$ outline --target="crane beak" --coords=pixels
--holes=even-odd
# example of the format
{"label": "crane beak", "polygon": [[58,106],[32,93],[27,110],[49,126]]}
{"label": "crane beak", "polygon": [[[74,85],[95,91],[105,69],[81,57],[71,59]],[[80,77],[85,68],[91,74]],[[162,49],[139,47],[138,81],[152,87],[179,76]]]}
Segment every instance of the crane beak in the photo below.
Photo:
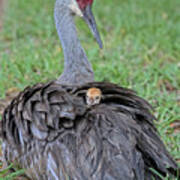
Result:
{"label": "crane beak", "polygon": [[100,48],[104,47],[103,46],[99,33],[97,27],[95,20],[95,19],[91,10],[91,5],[87,5],[85,9],[84,9],[82,13],[83,13],[83,17],[86,22],[88,25],[94,37],[99,45]]}

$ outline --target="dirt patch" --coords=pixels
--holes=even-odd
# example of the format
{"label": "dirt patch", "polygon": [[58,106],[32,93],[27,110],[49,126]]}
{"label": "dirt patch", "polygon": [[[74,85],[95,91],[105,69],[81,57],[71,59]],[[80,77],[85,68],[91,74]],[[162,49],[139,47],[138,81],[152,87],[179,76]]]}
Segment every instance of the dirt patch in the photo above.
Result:
{"label": "dirt patch", "polygon": [[[180,120],[175,120],[174,122],[170,124],[170,127],[173,129],[174,133],[179,134],[180,132]],[[179,158],[179,160],[180,160],[180,159]]]}
{"label": "dirt patch", "polygon": [[16,88],[11,88],[7,90],[6,94],[6,98],[2,99],[0,99],[0,114],[1,116],[4,110],[6,106],[7,107],[14,98],[19,94],[19,90]]}

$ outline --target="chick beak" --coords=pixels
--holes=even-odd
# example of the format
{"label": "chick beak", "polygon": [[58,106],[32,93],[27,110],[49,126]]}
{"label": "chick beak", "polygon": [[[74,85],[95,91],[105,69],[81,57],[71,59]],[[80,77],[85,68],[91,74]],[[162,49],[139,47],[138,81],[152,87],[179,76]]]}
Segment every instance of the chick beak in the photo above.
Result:
{"label": "chick beak", "polygon": [[96,22],[91,9],[91,5],[87,5],[85,9],[83,11],[83,17],[86,22],[88,25],[94,37],[99,45],[100,49],[101,48],[103,47],[102,43],[97,27]]}
{"label": "chick beak", "polygon": [[94,98],[88,97],[87,97],[86,101],[87,99],[87,104],[89,105],[93,105],[94,100],[92,99]]}

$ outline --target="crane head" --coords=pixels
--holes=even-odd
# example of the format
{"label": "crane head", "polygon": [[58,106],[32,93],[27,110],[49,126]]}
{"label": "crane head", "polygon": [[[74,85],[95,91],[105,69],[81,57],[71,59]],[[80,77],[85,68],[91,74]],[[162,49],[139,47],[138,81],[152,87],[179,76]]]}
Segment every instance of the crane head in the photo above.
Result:
{"label": "crane head", "polygon": [[83,17],[83,18],[88,25],[94,37],[99,45],[100,49],[101,48],[103,47],[102,43],[97,27],[96,22],[91,9],[92,8],[93,0],[73,0],[72,8],[71,8],[75,14],[80,16]]}

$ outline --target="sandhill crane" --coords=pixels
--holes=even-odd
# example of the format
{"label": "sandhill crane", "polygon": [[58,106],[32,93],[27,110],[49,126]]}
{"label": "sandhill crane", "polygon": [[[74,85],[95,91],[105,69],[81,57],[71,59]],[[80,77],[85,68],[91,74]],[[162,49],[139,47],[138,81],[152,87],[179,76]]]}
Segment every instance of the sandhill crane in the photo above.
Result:
{"label": "sandhill crane", "polygon": [[169,154],[159,137],[156,129],[153,123],[154,117],[151,113],[151,106],[143,99],[139,97],[131,90],[123,88],[111,83],[99,82],[94,82],[93,70],[77,37],[75,25],[73,20],[75,15],[81,16],[85,19],[101,48],[102,45],[91,10],[92,0],[56,0],[55,9],[55,17],[56,27],[63,47],[65,63],[64,64],[64,71],[58,80],[43,84],[38,84],[32,87],[28,87],[17,96],[5,110],[2,121],[2,148],[4,160],[8,165],[12,161],[17,167],[24,168],[27,176],[34,180],[63,180],[67,179],[76,180],[134,180],[153,179],[151,178],[159,179],[150,169],[151,167],[164,177],[168,174],[177,175],[178,167],[176,163]]}

